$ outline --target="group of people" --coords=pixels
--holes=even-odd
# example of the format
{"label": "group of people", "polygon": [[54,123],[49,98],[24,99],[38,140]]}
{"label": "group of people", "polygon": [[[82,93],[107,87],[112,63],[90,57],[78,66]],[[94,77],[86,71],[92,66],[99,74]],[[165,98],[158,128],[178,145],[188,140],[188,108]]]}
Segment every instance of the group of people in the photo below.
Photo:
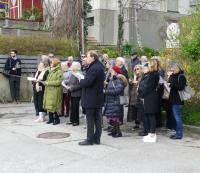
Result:
{"label": "group of people", "polygon": [[[76,61],[70,56],[66,62],[62,62],[52,54],[42,56],[33,80],[34,101],[37,118],[35,122],[44,122],[46,113],[49,117],[47,124],[51,124],[56,125],[60,123],[60,116],[69,117],[70,121],[67,123],[75,126],[79,125],[80,105],[81,104],[83,114],[86,114],[87,136],[86,140],[79,142],[79,145],[87,145],[100,144],[100,140],[102,131],[102,116],[107,118],[108,125],[105,129],[111,137],[122,137],[122,133],[120,127],[123,123],[124,117],[124,106],[128,107],[127,121],[135,123],[134,130],[142,127],[142,131],[139,132],[139,136],[143,136],[143,142],[156,142],[157,138],[156,133],[156,128],[162,127],[162,119],[161,110],[164,109],[167,115],[166,122],[167,128],[176,131],[169,137],[172,139],[182,139],[183,135],[181,112],[184,102],[180,100],[179,91],[184,89],[186,85],[186,79],[183,71],[176,62],[172,62],[167,66],[166,71],[161,68],[158,57],[148,58],[145,56],[138,57],[137,52],[133,51],[131,54],[131,61],[129,66],[123,57],[119,57],[114,60],[109,59],[106,53],[100,59],[95,51],[88,51],[87,54],[82,54],[80,60]],[[163,95],[166,85],[169,89],[169,98],[163,100]],[[129,98],[126,106],[124,100],[127,94]],[[127,87],[129,92],[126,93]]]}

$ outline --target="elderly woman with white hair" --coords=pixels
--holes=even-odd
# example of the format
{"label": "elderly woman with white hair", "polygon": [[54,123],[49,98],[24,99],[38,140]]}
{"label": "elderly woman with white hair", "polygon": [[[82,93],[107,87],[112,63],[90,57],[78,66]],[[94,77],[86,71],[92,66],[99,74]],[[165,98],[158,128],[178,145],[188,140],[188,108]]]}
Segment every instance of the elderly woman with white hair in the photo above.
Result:
{"label": "elderly woman with white hair", "polygon": [[[128,78],[128,72],[125,66],[125,59],[122,57],[117,57],[116,59],[115,66],[119,67],[121,69],[122,73],[122,75],[124,75],[128,81],[129,76]],[[125,113],[121,114],[120,119],[121,124],[123,124],[124,114]],[[122,110],[122,112],[124,112],[123,107],[121,108]]]}
{"label": "elderly woman with white hair", "polygon": [[124,76],[125,76],[127,80],[128,78],[128,72],[125,66],[125,59],[122,57],[117,57],[116,59],[115,66],[119,67],[122,71]]}
{"label": "elderly woman with white hair", "polygon": [[67,90],[71,92],[71,101],[70,118],[70,123],[67,124],[73,124],[71,125],[75,126],[79,125],[79,106],[81,95],[81,89],[79,81],[79,76],[81,76],[80,72],[81,68],[81,64],[78,62],[73,62],[70,69],[71,69],[71,75],[68,81],[63,81],[62,84]]}
{"label": "elderly woman with white hair", "polygon": [[67,59],[67,64],[68,68],[70,68],[73,62],[73,56],[69,56]]}

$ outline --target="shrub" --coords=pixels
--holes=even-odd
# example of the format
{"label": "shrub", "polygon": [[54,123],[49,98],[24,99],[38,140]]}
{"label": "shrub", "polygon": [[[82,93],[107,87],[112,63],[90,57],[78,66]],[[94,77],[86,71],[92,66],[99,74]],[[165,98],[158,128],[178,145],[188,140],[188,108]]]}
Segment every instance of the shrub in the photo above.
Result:
{"label": "shrub", "polygon": [[181,46],[182,51],[186,57],[190,58],[191,59],[196,60],[200,59],[200,48],[199,50],[200,44],[200,11],[197,11],[197,12],[193,14],[190,16],[185,17],[181,20],[180,24],[181,28],[181,32],[180,36]]}
{"label": "shrub", "polygon": [[64,56],[70,56],[68,55],[77,56],[78,54],[78,50],[76,42],[72,41],[73,40],[61,39],[51,39],[46,37],[34,36],[19,36],[21,37],[13,36],[0,36],[0,45],[1,49],[0,50],[0,54],[5,54],[9,53],[11,49],[15,49],[18,50],[19,54],[24,55],[31,55],[46,54],[50,52],[54,53],[55,55]]}
{"label": "shrub", "polygon": [[124,56],[129,57],[132,51],[133,50],[135,49],[138,53],[139,57],[140,56],[144,55],[148,57],[157,56],[159,55],[159,51],[151,48],[145,47],[144,48],[142,52],[142,50],[138,48],[134,48],[134,46],[130,45],[132,44],[126,43],[123,45],[123,52]]}
{"label": "shrub", "polygon": [[112,47],[102,47],[104,48],[100,48],[99,51],[98,49],[99,53],[104,54],[109,54],[107,55],[111,58],[117,58],[119,55],[119,53],[117,49]]}
{"label": "shrub", "polygon": [[165,65],[169,61],[173,60],[179,63],[180,65],[183,69],[185,73],[187,80],[188,85],[190,85],[195,91],[195,96],[189,100],[185,102],[183,109],[183,120],[185,124],[200,126],[200,106],[199,108],[200,102],[200,73],[199,68],[200,64],[200,60],[196,61],[187,57],[185,57],[185,55],[182,51],[182,49],[173,49],[165,51],[161,55],[161,63]]}

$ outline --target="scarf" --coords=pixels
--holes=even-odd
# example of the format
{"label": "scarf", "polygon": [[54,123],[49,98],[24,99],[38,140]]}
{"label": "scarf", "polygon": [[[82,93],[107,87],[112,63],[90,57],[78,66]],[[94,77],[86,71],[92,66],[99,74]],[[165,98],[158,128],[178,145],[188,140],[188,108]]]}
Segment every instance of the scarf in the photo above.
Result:
{"label": "scarf", "polygon": [[[38,76],[39,71],[37,71],[35,75],[35,79],[40,80],[38,81],[42,81],[44,77],[45,71],[46,73],[47,68],[46,68],[42,70]],[[41,86],[40,87],[39,82],[37,82],[36,85],[36,90],[37,92],[42,91]]]}

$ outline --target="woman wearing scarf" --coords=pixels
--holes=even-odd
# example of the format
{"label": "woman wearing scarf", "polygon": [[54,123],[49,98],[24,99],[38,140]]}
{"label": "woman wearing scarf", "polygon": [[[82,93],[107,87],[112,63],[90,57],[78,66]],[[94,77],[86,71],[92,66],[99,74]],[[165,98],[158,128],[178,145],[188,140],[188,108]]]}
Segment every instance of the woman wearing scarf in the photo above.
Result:
{"label": "woman wearing scarf", "polygon": [[114,66],[111,71],[111,76],[106,88],[105,89],[105,99],[104,114],[108,119],[109,124],[112,126],[113,126],[112,132],[108,134],[111,135],[113,137],[121,137],[122,135],[120,128],[120,118],[123,113],[122,109],[123,105],[120,105],[120,95],[124,95],[124,89],[128,83],[126,78],[123,74],[123,72],[119,67],[115,66]]}
{"label": "woman wearing scarf", "polygon": [[41,81],[46,81],[47,79],[48,73],[49,75],[48,67],[48,63],[40,62],[38,66],[38,69],[35,75],[36,82],[34,86],[34,101],[35,107],[39,114],[38,120],[37,118],[35,121],[36,122],[44,122],[45,120],[45,114],[46,114],[43,108],[43,99],[45,87],[42,83],[38,82]]}

